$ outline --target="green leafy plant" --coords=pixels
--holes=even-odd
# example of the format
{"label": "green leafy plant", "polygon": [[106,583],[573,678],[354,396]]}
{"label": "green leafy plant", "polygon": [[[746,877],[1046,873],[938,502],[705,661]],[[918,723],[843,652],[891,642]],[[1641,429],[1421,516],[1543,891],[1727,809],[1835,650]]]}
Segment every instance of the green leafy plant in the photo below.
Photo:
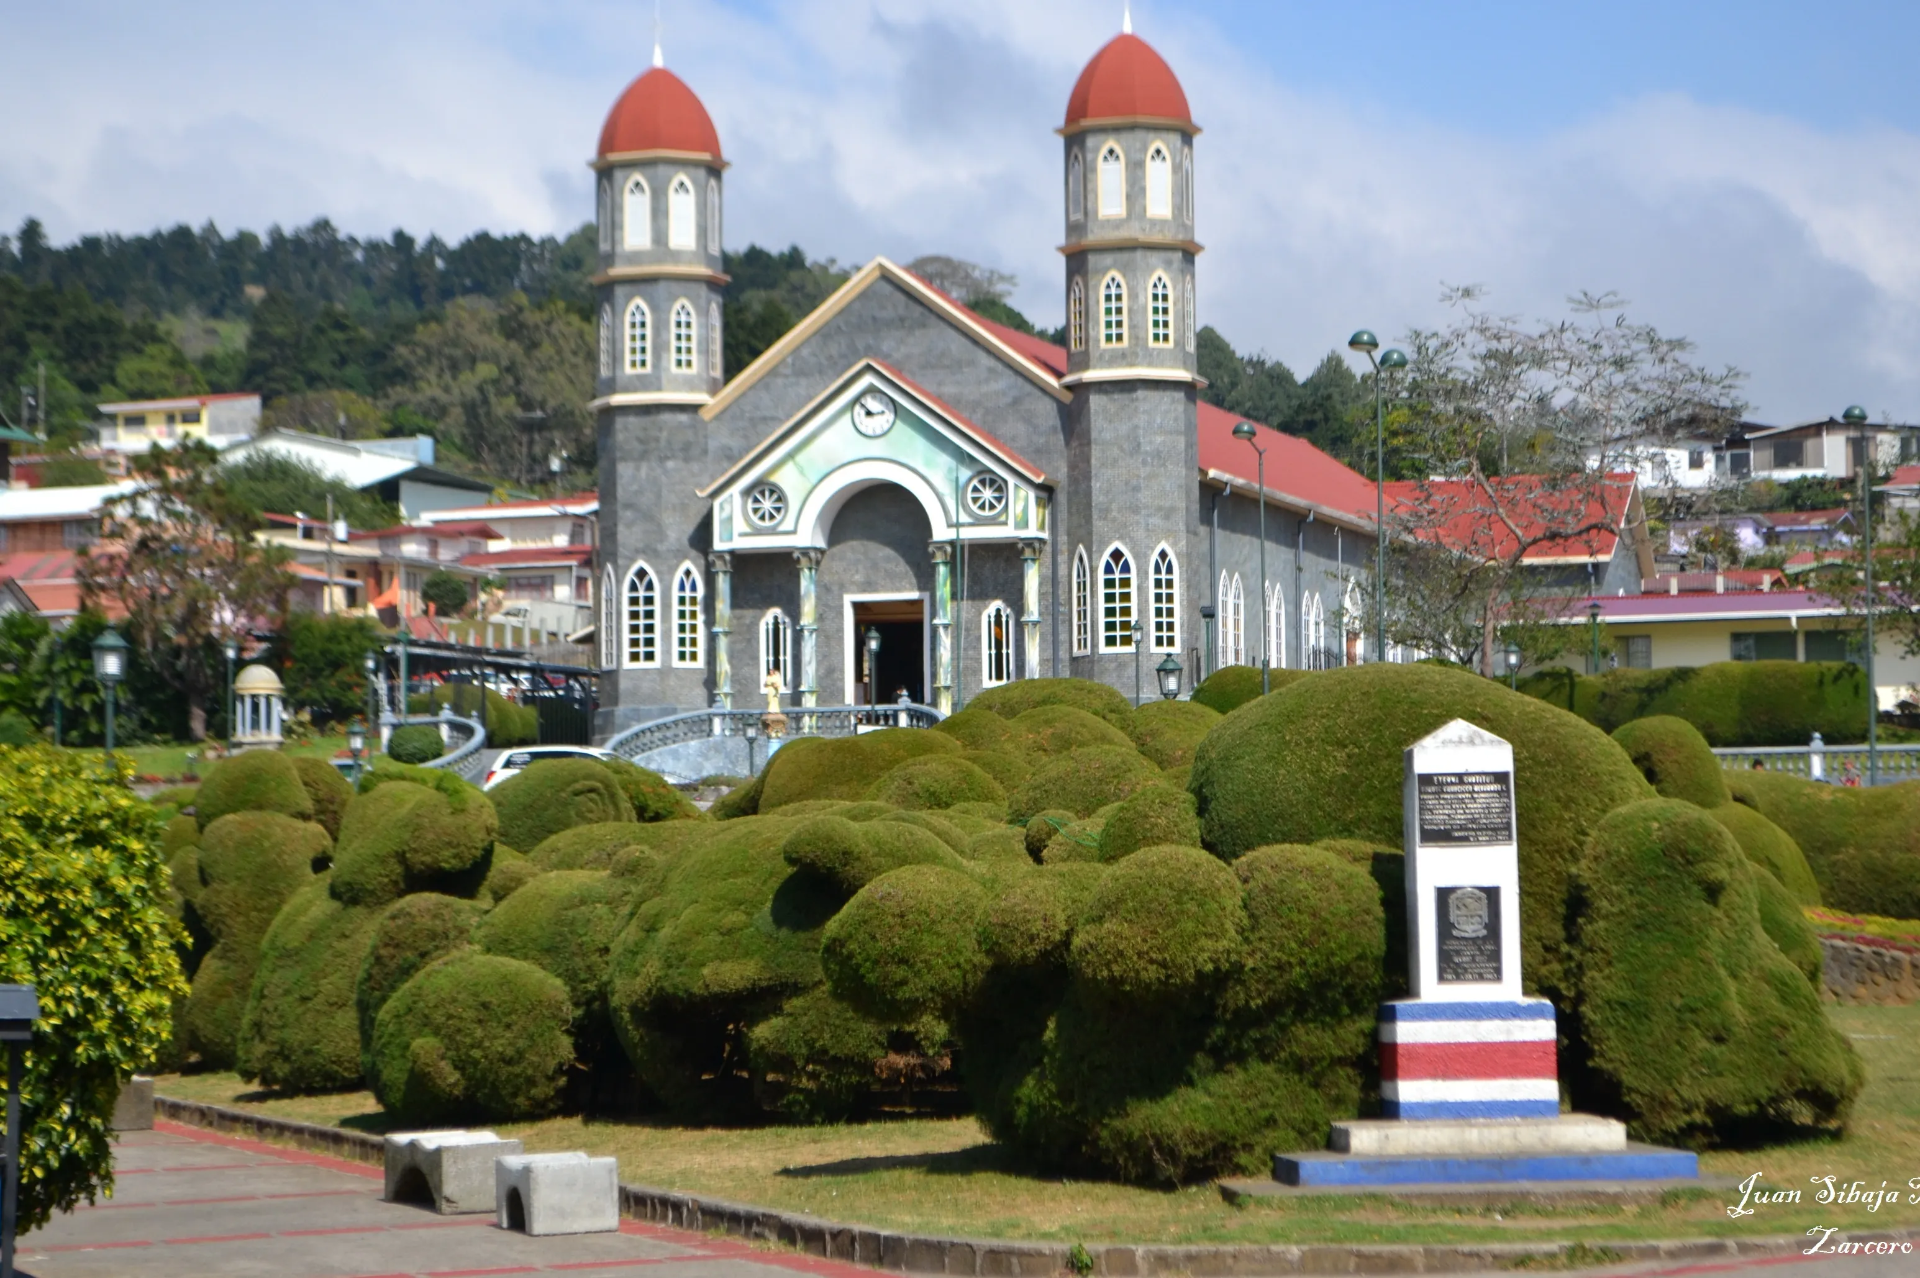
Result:
{"label": "green leafy plant", "polygon": [[388,756],[400,762],[410,764],[422,764],[440,757],[445,749],[438,729],[430,725],[415,724],[398,728],[393,732],[388,745]]}

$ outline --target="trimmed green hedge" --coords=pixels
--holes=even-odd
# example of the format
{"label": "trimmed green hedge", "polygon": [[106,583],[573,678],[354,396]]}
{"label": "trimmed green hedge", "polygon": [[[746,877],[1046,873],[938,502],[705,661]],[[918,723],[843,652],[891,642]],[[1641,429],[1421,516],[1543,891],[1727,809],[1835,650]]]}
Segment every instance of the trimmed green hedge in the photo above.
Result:
{"label": "trimmed green hedge", "polygon": [[[537,709],[509,701],[497,691],[489,688],[485,692],[485,723],[489,746],[504,747],[538,744],[539,725]],[[479,687],[472,684],[443,684],[426,693],[415,693],[408,698],[409,714],[436,714],[442,706],[451,705],[455,713],[467,718],[477,718],[480,705]]]}
{"label": "trimmed green hedge", "polygon": [[822,799],[862,800],[875,780],[904,762],[932,755],[957,755],[964,748],[952,735],[913,728],[891,728],[844,738],[799,738],[788,741],[768,762],[757,784],[759,791],[753,810],[766,815],[790,804]]}
{"label": "trimmed green hedge", "polygon": [[1006,793],[1000,783],[976,764],[958,756],[934,755],[908,761],[895,767],[874,782],[867,795],[869,799],[913,810],[946,809],[963,802],[1005,803]]}
{"label": "trimmed green hedge", "polygon": [[236,1065],[238,1074],[268,1087],[307,1092],[339,1090],[357,1085],[362,1077],[355,991],[366,951],[383,913],[379,908],[345,905],[329,892],[331,875],[324,875],[296,893],[279,912],[262,943],[259,962],[242,1023]]}
{"label": "trimmed green hedge", "polygon": [[592,760],[580,758],[540,759],[486,793],[499,819],[498,836],[514,848],[537,849],[544,840],[561,831],[588,824],[636,821],[633,805],[613,771]]}
{"label": "trimmed green hedge", "polygon": [[1106,684],[1075,678],[1044,678],[1017,681],[984,691],[974,697],[967,708],[990,711],[1007,718],[1013,718],[1038,707],[1059,706],[1076,708],[1119,726],[1126,722],[1133,708],[1125,696]]}
{"label": "trimmed green hedge", "polygon": [[314,818],[313,800],[292,760],[275,750],[247,750],[214,763],[201,783],[195,796],[196,817],[203,830],[221,817],[240,810],[276,812],[302,821]]}
{"label": "trimmed green hedge", "polygon": [[564,984],[535,965],[468,949],[452,953],[418,972],[387,1001],[377,1017],[373,1041],[371,1086],[384,1108],[408,1124],[509,1121],[542,1117],[557,1108],[573,1047],[567,1031],[572,1015]]}
{"label": "trimmed green hedge", "polygon": [[1106,818],[1099,835],[1099,859],[1106,862],[1118,861],[1145,847],[1163,845],[1200,846],[1200,829],[1194,797],[1188,792],[1160,784],[1151,784],[1137,790],[1116,805]]}
{"label": "trimmed green hedge", "polygon": [[1749,860],[1769,873],[1799,905],[1816,905],[1822,904],[1819,884],[1802,850],[1782,828],[1752,808],[1740,803],[1730,803],[1707,810],[1732,833]]}
{"label": "trimmed green hedge", "polygon": [[1711,746],[1805,745],[1816,730],[1831,744],[1862,741],[1868,716],[1864,673],[1852,663],[1771,661],[1727,662],[1653,670],[1618,668],[1593,677],[1564,670],[1544,671],[1522,681],[1521,691],[1575,712],[1611,732],[1629,721],[1657,715],[1672,715],[1695,725]]}
{"label": "trimmed green hedge", "polygon": [[440,757],[446,751],[438,727],[420,724],[397,727],[390,735],[386,753],[397,762],[413,765],[423,764]]}
{"label": "trimmed green hedge", "polygon": [[531,850],[530,859],[541,870],[602,870],[611,868],[616,852],[643,842],[640,828],[633,822],[610,821],[574,826],[549,836]]}
{"label": "trimmed green hedge", "polygon": [[419,971],[446,954],[470,944],[474,928],[483,915],[477,903],[434,893],[417,893],[401,899],[384,911],[372,934],[355,982],[354,993],[363,1067],[371,1077],[374,1068],[373,1041],[377,1015],[394,993]]}
{"label": "trimmed green hedge", "polygon": [[347,807],[335,851],[332,892],[342,903],[358,906],[381,906],[411,892],[440,891],[469,898],[478,891],[489,871],[488,857],[496,832],[496,814],[486,795],[450,776],[435,789],[410,781],[390,781],[356,797]]}
{"label": "trimmed green hedge", "polygon": [[1220,712],[1203,703],[1191,701],[1162,700],[1143,704],[1132,713],[1127,730],[1135,746],[1156,765],[1164,769],[1190,765],[1198,744],[1220,719]]}
{"label": "trimmed green hedge", "polygon": [[1393,847],[1402,841],[1403,749],[1455,718],[1465,719],[1513,743],[1516,768],[1514,783],[1522,890],[1522,964],[1530,990],[1561,990],[1566,873],[1596,822],[1608,811],[1653,794],[1625,752],[1595,726],[1473,674],[1431,665],[1372,664],[1317,673],[1224,718],[1199,747],[1191,776],[1206,847],[1229,859],[1261,845],[1355,838]]}
{"label": "trimmed green hedge", "polygon": [[1702,734],[1684,719],[1669,715],[1656,715],[1630,721],[1615,729],[1612,734],[1659,795],[1687,801],[1711,810],[1730,802],[1723,768]]}
{"label": "trimmed green hedge", "polygon": [[633,807],[635,820],[645,823],[684,819],[703,820],[707,817],[691,800],[657,773],[620,758],[598,760],[601,765],[610,771]]}
{"label": "trimmed green hedge", "polygon": [[1038,763],[1080,748],[1096,747],[1135,748],[1133,741],[1121,724],[1131,724],[1131,709],[1119,724],[1071,705],[1045,705],[1023,712],[1008,721],[1009,735],[1001,748],[1007,753],[1021,755]]}
{"label": "trimmed green hedge", "polygon": [[1801,849],[1819,885],[1823,904],[1849,912],[1920,919],[1920,781],[1869,788],[1821,784],[1780,773],[1746,771],[1728,774],[1728,785],[1736,802],[1751,807],[1783,829]]}
{"label": "trimmed green hedge", "polygon": [[1167,846],[1144,849],[1119,862],[1101,881],[1084,908],[1070,946],[1069,969],[1084,983],[1113,998],[1150,1001],[1193,995],[1204,982],[1233,968],[1242,957],[1247,920],[1240,885],[1229,867],[1200,849]]}
{"label": "trimmed green hedge", "polygon": [[1844,1037],[1828,1023],[1814,987],[1763,931],[1755,874],[1726,829],[1698,807],[1668,798],[1623,805],[1600,820],[1574,872],[1571,904],[1582,1059],[1561,1075],[1572,1084],[1577,1105],[1624,1116],[1640,1137],[1701,1146],[1801,1129],[1838,1130],[1863,1082],[1863,1068]]}
{"label": "trimmed green hedge", "polygon": [[985,899],[979,884],[967,876],[935,863],[896,868],[866,883],[826,926],[821,943],[821,964],[833,992],[857,1010],[881,1022],[908,1021],[959,1002],[972,991],[986,965],[977,940],[976,922]]}
{"label": "trimmed green hedge", "polygon": [[845,897],[855,894],[877,878],[903,866],[925,864],[957,869],[964,864],[948,843],[929,830],[910,824],[887,820],[854,821],[838,814],[825,814],[796,823],[781,845],[781,854],[787,865],[812,873]]}
{"label": "trimmed green hedge", "polygon": [[[1262,675],[1259,666],[1232,665],[1220,668],[1196,686],[1192,694],[1192,701],[1215,710],[1224,715],[1262,696]],[[1307,676],[1309,672],[1289,669],[1270,668],[1267,673],[1267,689],[1276,692]]]}
{"label": "trimmed green hedge", "polygon": [[1009,819],[1023,825],[1034,815],[1048,810],[1063,809],[1085,818],[1100,808],[1123,799],[1135,791],[1163,779],[1160,770],[1130,746],[1094,746],[1077,749],[1038,768],[1031,778],[1009,798]]}
{"label": "trimmed green hedge", "polygon": [[331,838],[337,838],[345,809],[355,793],[353,786],[330,761],[309,756],[296,756],[291,761],[313,804],[313,820],[323,826]]}
{"label": "trimmed green hedge", "polygon": [[593,1017],[604,1021],[606,1014],[606,981],[611,945],[623,926],[636,884],[633,880],[613,878],[604,870],[555,870],[532,879],[485,916],[474,932],[474,942],[484,951],[533,964],[560,979],[566,988],[577,1023]]}

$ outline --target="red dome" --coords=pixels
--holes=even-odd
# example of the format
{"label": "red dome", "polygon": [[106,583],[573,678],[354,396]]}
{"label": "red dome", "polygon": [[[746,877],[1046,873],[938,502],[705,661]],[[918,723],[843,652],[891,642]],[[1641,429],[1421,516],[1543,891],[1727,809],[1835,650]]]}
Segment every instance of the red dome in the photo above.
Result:
{"label": "red dome", "polygon": [[598,157],[646,151],[667,150],[707,155],[718,161],[722,154],[715,127],[700,100],[682,80],[662,67],[653,67],[634,80],[615,103],[604,124],[598,147]]}
{"label": "red dome", "polygon": [[1087,121],[1117,118],[1141,117],[1171,120],[1191,126],[1190,110],[1183,89],[1169,66],[1149,44],[1128,32],[1114,38],[1094,55],[1082,72],[1071,93],[1064,126],[1070,128]]}

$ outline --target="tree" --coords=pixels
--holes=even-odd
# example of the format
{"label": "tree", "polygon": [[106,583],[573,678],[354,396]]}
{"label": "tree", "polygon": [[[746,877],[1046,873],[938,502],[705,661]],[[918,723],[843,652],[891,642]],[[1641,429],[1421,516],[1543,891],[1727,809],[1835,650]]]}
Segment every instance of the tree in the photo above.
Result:
{"label": "tree", "polygon": [[57,452],[48,455],[34,467],[37,473],[37,487],[46,488],[73,487],[106,484],[110,479],[98,462],[77,453]]}
{"label": "tree", "polygon": [[1535,548],[1557,546],[1576,556],[1590,553],[1622,525],[1630,483],[1613,476],[1639,446],[1673,440],[1700,429],[1703,419],[1732,422],[1743,408],[1734,395],[1744,376],[1734,369],[1710,370],[1691,362],[1691,342],[1627,320],[1617,296],[1582,294],[1569,300],[1573,318],[1531,326],[1478,309],[1479,290],[1464,287],[1445,295],[1460,316],[1450,327],[1409,333],[1410,365],[1396,386],[1395,437],[1422,478],[1401,484],[1388,519],[1396,560],[1388,627],[1395,638],[1429,651],[1472,654],[1482,673],[1492,674],[1495,643],[1502,626],[1521,631],[1566,607],[1568,595],[1585,593],[1584,583],[1534,584],[1523,561]]}
{"label": "tree", "polygon": [[398,511],[372,493],[356,489],[301,460],[270,452],[252,452],[221,467],[221,478],[229,495],[258,515],[269,513],[287,515],[302,513],[317,519],[324,517],[330,497],[335,518],[345,519],[353,529],[368,530],[388,527],[398,521]]}
{"label": "tree", "polygon": [[343,439],[379,438],[387,434],[386,423],[377,405],[363,395],[343,388],[292,393],[268,403],[262,415],[261,430],[288,430]]}
{"label": "tree", "polygon": [[284,612],[292,578],[284,569],[285,550],[257,543],[251,534],[262,524],[256,509],[230,492],[219,470],[219,453],[202,441],[189,439],[176,449],[158,448],[132,459],[129,470],[142,487],[103,505],[100,542],[81,553],[78,571],[84,599],[92,605],[112,600],[124,614],[133,644],[186,705],[188,734],[196,741],[206,737],[207,701],[219,682],[214,654],[225,640],[239,640],[255,629],[273,629]]}
{"label": "tree", "polygon": [[366,688],[363,658],[382,644],[382,631],[367,617],[291,612],[271,645],[270,661],[280,672],[289,706],[311,711],[317,721],[348,719],[364,713]]}
{"label": "tree", "polygon": [[38,648],[51,632],[49,624],[33,612],[13,611],[0,615],[0,711],[13,710],[38,723],[40,694],[33,665]]}
{"label": "tree", "polygon": [[422,585],[420,598],[425,602],[433,605],[440,616],[453,616],[462,611],[471,600],[466,580],[443,568],[437,568],[428,574]]}
{"label": "tree", "polygon": [[114,368],[114,387],[120,396],[132,399],[159,399],[204,393],[208,388],[205,378],[172,341],[158,340],[147,344],[139,351],[122,357]]}

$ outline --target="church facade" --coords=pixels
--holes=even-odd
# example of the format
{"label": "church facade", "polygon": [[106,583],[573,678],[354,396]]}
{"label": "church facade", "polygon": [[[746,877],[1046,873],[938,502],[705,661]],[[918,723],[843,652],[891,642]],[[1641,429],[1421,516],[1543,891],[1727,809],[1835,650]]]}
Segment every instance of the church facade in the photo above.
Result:
{"label": "church facade", "polygon": [[1177,77],[1145,41],[1125,32],[1094,55],[1071,92],[1060,136],[1065,347],[992,323],[883,257],[871,262],[744,370],[722,362],[724,155],[699,98],[659,62],[626,89],[604,124],[597,156],[598,443],[601,520],[597,631],[602,710],[596,735],[715,705],[757,706],[770,678],[790,708],[909,700],[950,712],[987,686],[1056,674],[1098,679],[1131,696],[1157,696],[1154,670],[1171,656],[1186,687],[1222,663],[1314,667],[1371,659],[1360,633],[1359,583],[1373,550],[1373,484],[1302,441],[1259,426],[1251,443],[1232,436],[1240,419],[1200,401],[1196,356],[1195,125]]}

